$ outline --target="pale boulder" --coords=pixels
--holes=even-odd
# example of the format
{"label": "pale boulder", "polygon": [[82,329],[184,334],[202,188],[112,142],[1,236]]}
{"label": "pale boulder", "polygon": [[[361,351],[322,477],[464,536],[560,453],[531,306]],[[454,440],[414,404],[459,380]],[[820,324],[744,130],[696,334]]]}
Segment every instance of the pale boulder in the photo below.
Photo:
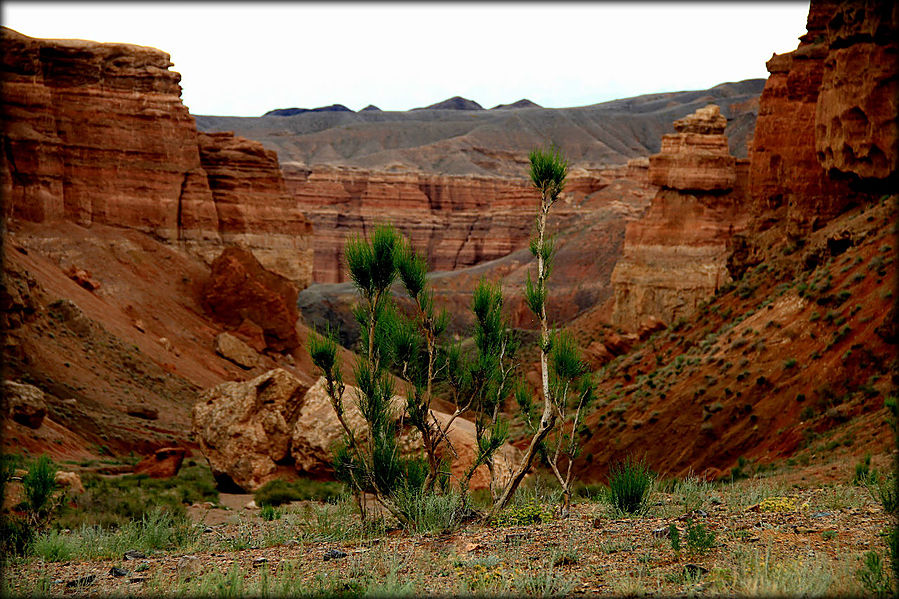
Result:
{"label": "pale boulder", "polygon": [[232,482],[247,491],[254,491],[274,477],[278,463],[290,458],[291,434],[298,418],[307,386],[283,369],[275,369],[248,381],[223,383],[201,393],[200,400],[192,409],[192,424],[193,430],[217,480],[221,482]]}

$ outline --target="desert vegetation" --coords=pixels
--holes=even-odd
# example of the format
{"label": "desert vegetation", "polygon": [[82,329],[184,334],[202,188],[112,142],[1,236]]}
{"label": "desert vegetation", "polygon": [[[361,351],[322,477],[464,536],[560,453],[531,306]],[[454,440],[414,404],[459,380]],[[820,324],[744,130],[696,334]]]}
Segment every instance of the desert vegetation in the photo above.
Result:
{"label": "desert vegetation", "polygon": [[[425,507],[430,516],[416,518],[419,529],[401,528],[388,511],[370,509],[364,520],[348,489],[326,499],[265,502],[271,510],[222,509],[217,497],[209,496],[209,506],[186,515],[184,507],[154,506],[138,518],[116,525],[90,524],[90,514],[102,521],[102,511],[81,496],[66,499],[81,505],[82,525],[69,527],[62,503],[20,548],[4,550],[4,596],[91,594],[95,596],[298,596],[491,595],[628,594],[847,595],[891,596],[896,561],[894,480],[892,474],[867,464],[867,475],[814,489],[783,484],[773,471],[733,481],[711,482],[698,477],[663,478],[631,459],[616,466],[607,485],[574,485],[569,518],[558,516],[561,491],[554,476],[528,477],[505,509],[492,519],[444,526],[455,505],[432,502]],[[126,493],[134,482],[113,477],[103,493]],[[304,483],[302,493],[331,493],[327,484]],[[472,494],[473,505],[484,509],[492,503],[488,494]],[[273,485],[256,497],[275,497],[285,485]],[[221,522],[206,522],[214,513],[227,515]],[[33,502],[28,498],[20,508],[29,515]],[[43,467],[53,471],[58,466],[46,461]],[[88,495],[97,487],[87,484]]]}

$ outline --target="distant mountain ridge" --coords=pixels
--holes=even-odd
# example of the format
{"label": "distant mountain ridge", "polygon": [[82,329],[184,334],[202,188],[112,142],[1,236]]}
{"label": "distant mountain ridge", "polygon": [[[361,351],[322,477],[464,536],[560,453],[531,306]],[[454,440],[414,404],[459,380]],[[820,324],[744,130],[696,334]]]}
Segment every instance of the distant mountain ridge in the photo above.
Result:
{"label": "distant mountain ridge", "polygon": [[[729,123],[726,131],[732,155],[746,157],[748,141],[752,138],[764,78],[719,84],[709,89],[649,94],[586,106],[560,109],[531,106],[527,100],[485,111],[479,104],[458,96],[428,107],[406,111],[384,111],[371,108],[357,112],[335,105],[321,109],[279,109],[261,117],[238,117],[194,115],[198,129],[205,132],[226,131],[261,142],[265,147],[278,152],[280,162],[307,165],[333,165],[392,171],[413,171],[449,175],[520,176],[526,167],[528,150],[553,142],[565,152],[574,167],[600,168],[659,152],[662,135],[673,132],[672,122],[710,103],[718,104]],[[298,112],[283,115],[283,110]]]}

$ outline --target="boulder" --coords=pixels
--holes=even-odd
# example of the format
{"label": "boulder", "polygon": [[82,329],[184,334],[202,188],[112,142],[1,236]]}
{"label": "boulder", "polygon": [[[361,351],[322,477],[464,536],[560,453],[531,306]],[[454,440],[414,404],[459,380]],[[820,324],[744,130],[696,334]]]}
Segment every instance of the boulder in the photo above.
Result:
{"label": "boulder", "polygon": [[233,484],[247,491],[255,491],[276,474],[278,464],[290,460],[290,440],[308,386],[283,369],[274,369],[248,381],[223,383],[202,392],[192,411],[192,428],[218,482],[223,486]]}
{"label": "boulder", "polygon": [[151,456],[147,457],[136,465],[134,470],[135,474],[145,474],[153,478],[170,478],[175,476],[179,471],[184,458],[189,450],[183,447],[166,447],[158,450]]}
{"label": "boulder", "polygon": [[242,367],[248,369],[255,367],[259,362],[259,356],[254,350],[241,340],[228,333],[222,333],[215,337],[215,349],[216,353]]}
{"label": "boulder", "polygon": [[646,340],[655,333],[666,329],[667,325],[657,317],[651,315],[643,319],[638,330],[638,336],[641,341]]}
{"label": "boulder", "polygon": [[276,351],[290,350],[299,346],[299,340],[295,327],[298,317],[296,303],[298,290],[296,286],[289,280],[265,269],[249,250],[238,247],[228,247],[212,262],[210,275],[203,288],[202,304],[207,312],[216,320],[231,328],[237,328],[246,320],[252,321],[262,329],[266,346]]}
{"label": "boulder", "polygon": [[85,493],[85,489],[79,475],[77,473],[70,471],[56,471],[54,479],[61,490],[71,495],[79,495]]}
{"label": "boulder", "polygon": [[3,394],[5,398],[7,414],[16,422],[33,429],[38,429],[42,424],[47,411],[43,391],[31,385],[7,380],[3,382]]}
{"label": "boulder", "polygon": [[72,265],[66,272],[67,276],[83,288],[89,291],[94,291],[100,287],[100,283],[93,279],[92,275],[87,271]]}
{"label": "boulder", "polygon": [[[332,446],[344,436],[343,428],[338,421],[326,392],[326,382],[322,376],[307,392],[303,399],[292,435],[291,451],[297,471],[303,474],[320,476],[331,472]],[[451,458],[451,473],[454,478],[461,478],[476,458],[477,448],[474,423],[458,417],[446,434],[455,454],[444,443],[441,448],[442,452]],[[365,421],[356,404],[358,389],[347,384],[344,394],[344,417],[357,436],[357,440],[362,441],[367,438]],[[495,461],[495,471],[500,480],[508,477],[517,462],[519,451],[507,443],[497,454]],[[421,451],[420,435],[417,430],[406,427],[401,433],[400,446],[403,451],[417,453]],[[489,470],[482,465],[475,473],[471,482],[471,489],[486,488],[489,484]],[[402,413],[405,399],[395,395],[392,402],[394,412],[397,416]],[[450,418],[449,414],[432,410],[436,419],[445,427]]]}

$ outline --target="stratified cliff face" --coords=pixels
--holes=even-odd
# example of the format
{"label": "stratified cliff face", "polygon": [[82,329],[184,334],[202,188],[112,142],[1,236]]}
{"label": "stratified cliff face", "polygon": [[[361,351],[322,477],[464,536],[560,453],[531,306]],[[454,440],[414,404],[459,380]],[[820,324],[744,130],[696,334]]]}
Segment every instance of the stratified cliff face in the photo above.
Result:
{"label": "stratified cliff face", "polygon": [[866,179],[869,184],[877,182],[884,192],[894,190],[899,156],[899,122],[897,111],[899,91],[899,5],[895,2],[868,2],[839,3],[826,28],[828,51],[825,61],[815,116],[815,146],[818,160],[825,169]]}
{"label": "stratified cliff face", "polygon": [[180,74],[169,70],[169,55],[156,49],[126,44],[103,44],[79,40],[37,40],[4,28],[0,37],[3,57],[2,99],[5,114],[2,165],[0,169],[6,216],[33,221],[69,220],[84,226],[99,223],[138,229],[170,242],[220,243],[216,213],[197,148],[195,123],[180,99]]}
{"label": "stratified cliff face", "polygon": [[[530,183],[523,179],[467,176],[444,176],[419,173],[393,173],[329,167],[306,168],[289,163],[282,165],[289,193],[314,227],[313,242],[315,257],[313,279],[321,284],[347,281],[343,257],[345,239],[352,234],[363,234],[379,223],[390,222],[408,238],[416,249],[426,255],[431,270],[454,270],[502,257],[527,245],[533,224],[533,216],[538,196]],[[589,194],[607,185],[608,181],[602,174],[579,169],[571,174],[566,190],[570,197]]]}
{"label": "stratified cliff face", "polygon": [[744,228],[748,219],[745,203],[748,166],[745,160],[738,161],[728,153],[727,139],[723,133],[727,122],[716,105],[710,105],[674,123],[677,133],[663,136],[662,153],[649,157],[649,178],[651,183],[661,187],[645,216],[627,225],[623,253],[612,274],[615,301],[612,317],[613,324],[634,331],[649,317],[660,319],[667,324],[693,313],[700,302],[712,296],[722,284],[731,281],[726,266],[729,238]]}
{"label": "stratified cliff face", "polygon": [[199,133],[199,147],[201,163],[206,172],[214,200],[222,240],[227,244],[241,245],[250,250],[263,267],[304,287],[311,281],[313,257],[310,242],[312,227],[287,193],[275,152],[265,149],[260,143],[235,136],[231,133]]}
{"label": "stratified cliff face", "polygon": [[36,222],[71,221],[83,226],[102,224],[139,230],[181,247],[211,263],[226,244],[246,245],[263,265],[304,287],[311,276],[310,226],[287,194],[274,152],[265,151],[260,144],[226,134],[198,135],[193,118],[181,101],[180,74],[169,70],[169,55],[157,49],[125,44],[104,44],[80,40],[36,40],[3,27],[0,42],[3,52],[2,102],[5,115],[0,173],[5,217]]}
{"label": "stratified cliff face", "polygon": [[759,232],[784,221],[786,235],[795,239],[817,229],[852,205],[864,201],[873,188],[884,194],[897,171],[897,71],[899,19],[895,2],[838,3],[827,0],[812,0],[805,34],[796,51],[772,57],[767,64],[770,75],[761,98],[753,145],[751,149],[751,192],[754,216],[753,229]]}

